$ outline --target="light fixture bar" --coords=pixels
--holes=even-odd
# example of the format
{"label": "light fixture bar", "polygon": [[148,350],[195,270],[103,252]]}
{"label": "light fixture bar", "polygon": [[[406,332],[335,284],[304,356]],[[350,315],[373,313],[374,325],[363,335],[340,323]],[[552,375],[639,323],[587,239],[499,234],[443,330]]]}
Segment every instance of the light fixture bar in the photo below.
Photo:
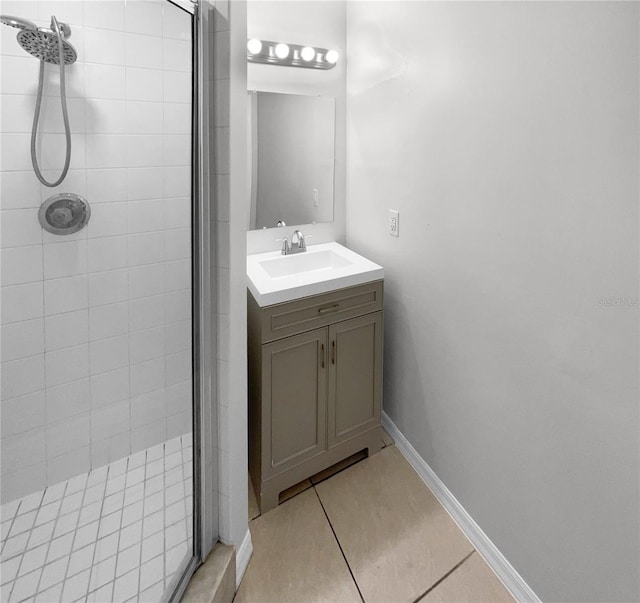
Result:
{"label": "light fixture bar", "polygon": [[339,55],[337,51],[323,48],[284,43],[264,40],[250,39],[247,43],[247,59],[249,62],[324,70],[335,68]]}

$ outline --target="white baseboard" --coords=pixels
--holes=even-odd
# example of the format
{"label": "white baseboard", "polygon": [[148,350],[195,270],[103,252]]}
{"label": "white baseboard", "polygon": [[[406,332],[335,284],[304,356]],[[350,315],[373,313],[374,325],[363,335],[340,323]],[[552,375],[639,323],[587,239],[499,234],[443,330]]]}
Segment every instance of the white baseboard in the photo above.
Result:
{"label": "white baseboard", "polygon": [[519,603],[540,603],[540,600],[534,592],[482,530],[460,503],[447,488],[441,480],[400,431],[387,414],[382,412],[382,424],[394,441],[398,449],[422,479],[442,505],[504,585]]}
{"label": "white baseboard", "polygon": [[247,527],[247,531],[243,540],[236,554],[236,591],[244,575],[250,560],[253,550],[250,531]]}

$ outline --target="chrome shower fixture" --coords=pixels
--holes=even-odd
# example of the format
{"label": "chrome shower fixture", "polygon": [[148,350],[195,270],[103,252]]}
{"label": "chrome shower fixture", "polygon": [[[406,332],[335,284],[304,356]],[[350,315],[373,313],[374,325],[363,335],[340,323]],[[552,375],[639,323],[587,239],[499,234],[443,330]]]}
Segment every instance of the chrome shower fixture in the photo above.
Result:
{"label": "chrome shower fixture", "polygon": [[[33,23],[25,19],[8,15],[0,15],[0,23],[19,29],[17,40],[20,46],[26,51],[40,60],[40,64],[38,88],[31,138],[31,158],[35,174],[42,184],[49,187],[55,187],[62,183],[68,172],[71,156],[71,136],[66,99],[65,66],[75,63],[77,59],[77,53],[74,47],[65,40],[71,35],[71,30],[68,24],[60,22],[52,14],[50,29],[38,27]],[[46,180],[39,167],[36,152],[36,141],[42,101],[45,63],[59,65],[60,81],[60,96],[65,132],[66,147],[64,167],[58,179],[52,183]]]}
{"label": "chrome shower fixture", "polygon": [[8,15],[0,15],[0,22],[20,30],[17,34],[17,40],[20,46],[28,53],[45,62],[53,64],[59,64],[59,40],[56,24],[61,35],[62,41],[64,64],[69,65],[74,63],[77,59],[77,53],[73,45],[66,41],[71,34],[71,30],[68,24],[59,22],[52,16],[50,28],[38,27],[32,22],[22,18]]}

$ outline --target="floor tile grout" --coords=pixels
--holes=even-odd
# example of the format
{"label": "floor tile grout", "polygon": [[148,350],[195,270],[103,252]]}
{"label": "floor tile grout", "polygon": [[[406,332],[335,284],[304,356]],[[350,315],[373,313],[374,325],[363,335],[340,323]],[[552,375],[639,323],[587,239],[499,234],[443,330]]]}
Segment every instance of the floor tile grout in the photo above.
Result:
{"label": "floor tile grout", "polygon": [[432,591],[443,582],[450,576],[468,560],[476,551],[474,549],[469,553],[465,557],[433,584],[423,593],[416,598],[412,603],[418,603],[428,594]]}
{"label": "floor tile grout", "polygon": [[348,560],[331,522],[325,509],[319,494],[316,489],[315,485],[311,485],[322,509],[328,524],[331,530],[335,540],[340,550],[342,556],[356,588],[361,599],[362,603],[364,603],[364,598],[350,566]]}

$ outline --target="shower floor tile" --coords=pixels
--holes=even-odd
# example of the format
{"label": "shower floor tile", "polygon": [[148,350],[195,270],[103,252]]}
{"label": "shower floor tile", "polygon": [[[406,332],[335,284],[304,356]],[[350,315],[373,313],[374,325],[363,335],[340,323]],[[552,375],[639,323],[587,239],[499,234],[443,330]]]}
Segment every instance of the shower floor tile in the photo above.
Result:
{"label": "shower floor tile", "polygon": [[142,601],[157,602],[171,585],[192,550],[192,438],[190,433],[161,444],[6,504],[1,506],[1,600],[8,603],[27,601],[61,602],[86,601]]}

